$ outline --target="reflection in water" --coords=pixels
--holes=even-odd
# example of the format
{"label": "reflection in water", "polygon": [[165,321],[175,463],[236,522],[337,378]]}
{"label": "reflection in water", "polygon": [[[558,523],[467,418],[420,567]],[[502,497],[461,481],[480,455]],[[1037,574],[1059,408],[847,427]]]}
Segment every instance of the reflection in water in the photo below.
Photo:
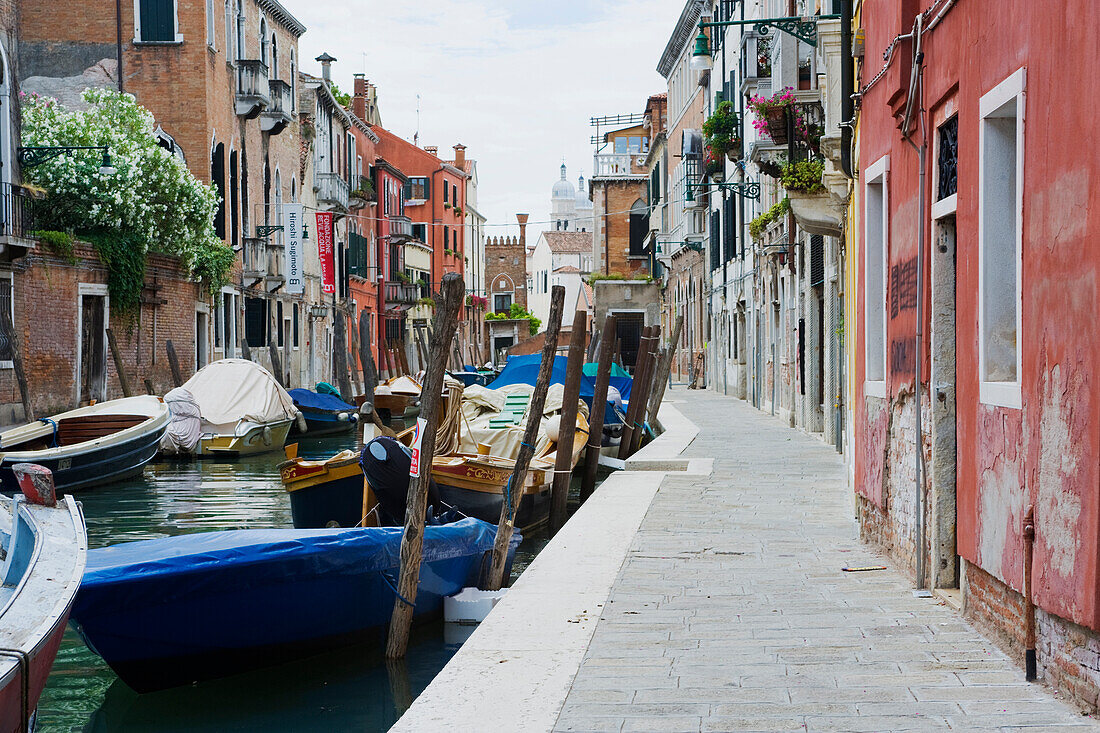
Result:
{"label": "reflection in water", "polygon": [[[448,628],[438,621],[415,629],[405,663],[387,666],[378,644],[359,645],[277,667],[146,695],[135,694],[69,629],[39,705],[38,731],[238,731],[249,730],[284,731],[335,730],[380,731],[387,730],[457,650],[472,627]],[[292,526],[290,507],[276,468],[283,454],[277,452],[226,462],[163,462],[151,464],[142,477],[79,494],[88,526],[89,545],[93,548],[124,542],[188,533],[234,529],[284,528]],[[351,435],[303,441],[298,450],[305,458],[322,458],[355,444]],[[515,578],[547,541],[542,533],[525,539],[512,569]]]}

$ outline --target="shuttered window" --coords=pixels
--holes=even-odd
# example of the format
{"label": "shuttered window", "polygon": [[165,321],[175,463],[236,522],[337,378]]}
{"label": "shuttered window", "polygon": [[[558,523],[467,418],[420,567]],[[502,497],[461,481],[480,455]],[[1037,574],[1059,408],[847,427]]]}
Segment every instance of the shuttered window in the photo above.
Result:
{"label": "shuttered window", "polygon": [[139,0],[139,39],[143,42],[168,42],[175,41],[175,0]]}
{"label": "shuttered window", "polygon": [[721,263],[720,219],[719,211],[715,210],[710,213],[710,262],[711,270],[719,269]]}
{"label": "shuttered window", "polygon": [[726,197],[723,202],[723,252],[724,260],[728,261],[734,258],[737,253],[736,226],[734,200],[732,197]]}
{"label": "shuttered window", "polygon": [[810,283],[811,286],[821,286],[824,282],[824,240],[822,235],[812,235],[810,239],[810,263],[809,267]]}

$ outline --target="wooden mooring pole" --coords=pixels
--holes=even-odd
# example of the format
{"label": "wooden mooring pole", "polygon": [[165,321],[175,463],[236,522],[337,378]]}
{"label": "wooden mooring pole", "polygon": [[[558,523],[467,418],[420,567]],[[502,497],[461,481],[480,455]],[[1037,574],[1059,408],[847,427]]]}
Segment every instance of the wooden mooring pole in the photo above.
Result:
{"label": "wooden mooring pole", "polygon": [[117,345],[115,336],[111,328],[106,328],[106,335],[120,384],[124,397],[131,397],[133,394],[121,354]]}
{"label": "wooden mooring pole", "polygon": [[563,526],[567,518],[568,493],[572,474],[572,462],[581,378],[584,360],[584,346],[587,315],[586,311],[576,311],[570,337],[559,427],[552,487],[549,529],[551,537]]}
{"label": "wooden mooring pole", "polygon": [[[654,373],[656,372],[657,364],[658,345],[660,341],[661,326],[653,326],[646,359],[645,372],[641,379],[640,392],[638,396],[639,408],[634,425],[635,429],[632,433],[628,456],[634,454],[640,447],[645,434],[645,427],[650,394],[652,390]],[[634,401],[633,386],[631,403]]]}
{"label": "wooden mooring pole", "polygon": [[370,315],[363,310],[360,314],[358,348],[363,369],[364,387],[364,395],[365,401],[370,403],[373,410],[374,396],[374,391],[378,381],[378,376],[371,353],[370,342]]}
{"label": "wooden mooring pole", "polygon": [[623,428],[617,458],[624,461],[629,455],[635,430],[640,422],[638,414],[642,407],[640,397],[646,373],[649,345],[652,339],[653,327],[644,327],[640,338],[632,381],[626,417]]}
{"label": "wooden mooring pole", "polygon": [[6,341],[10,344],[13,367],[24,412],[24,420],[32,423],[35,419],[31,403],[30,394],[23,363],[21,341],[16,335],[11,310],[4,306],[0,311],[0,331]]}
{"label": "wooden mooring pole", "polygon": [[492,562],[487,583],[487,590],[497,590],[502,587],[509,546],[514,529],[516,515],[523,493],[523,489],[541,425],[547,390],[550,384],[563,312],[565,291],[563,286],[554,285],[551,294],[551,302],[539,372],[528,409],[528,420],[519,452],[502,501],[502,508],[493,550]]}
{"label": "wooden mooring pole", "polygon": [[346,332],[345,314],[338,307],[334,312],[333,345],[332,362],[338,389],[341,397],[345,402],[349,402],[352,398],[350,381],[348,372],[347,355],[348,342]]}
{"label": "wooden mooring pole", "polygon": [[171,339],[167,339],[165,343],[166,350],[173,381],[173,387],[180,387],[184,381],[182,377],[181,371],[177,354]]}
{"label": "wooden mooring pole", "polygon": [[385,655],[389,659],[405,657],[416,598],[421,565],[428,490],[436,441],[436,432],[441,411],[445,366],[450,343],[457,324],[458,312],[464,301],[464,285],[461,275],[449,272],[443,277],[435,315],[436,324],[430,346],[430,359],[422,392],[420,418],[425,422],[420,446],[418,472],[410,480],[407,502],[405,524],[400,550],[400,574],[394,608],[391,620]]}
{"label": "wooden mooring pole", "polygon": [[593,405],[590,415],[588,443],[586,449],[584,475],[581,488],[581,502],[585,501],[594,491],[600,453],[610,375],[614,345],[614,333],[616,326],[616,316],[608,314],[605,318],[600,340],[597,373],[594,386]]}
{"label": "wooden mooring pole", "polygon": [[280,353],[275,340],[271,338],[268,343],[269,355],[272,368],[272,373],[279,385],[286,389],[288,385],[286,384],[283,372]]}
{"label": "wooden mooring pole", "polygon": [[676,354],[683,324],[684,318],[681,314],[677,319],[673,328],[671,339],[662,355],[653,384],[647,412],[648,418],[651,423],[656,419],[669,379],[672,364]]}

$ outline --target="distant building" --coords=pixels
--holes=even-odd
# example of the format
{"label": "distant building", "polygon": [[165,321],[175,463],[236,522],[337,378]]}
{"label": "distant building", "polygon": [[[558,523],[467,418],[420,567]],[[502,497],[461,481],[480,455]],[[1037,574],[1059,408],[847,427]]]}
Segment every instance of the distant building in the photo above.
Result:
{"label": "distant building", "polygon": [[588,310],[583,300],[582,286],[592,267],[591,236],[585,232],[546,231],[542,233],[529,257],[530,268],[532,272],[533,288],[529,295],[530,311],[545,322],[549,316],[551,288],[556,285],[564,285],[566,292],[563,314],[563,327],[571,324],[573,315],[579,309]]}
{"label": "distant building", "polygon": [[589,199],[583,175],[579,176],[577,189],[567,179],[566,166],[563,162],[560,169],[560,179],[552,186],[551,209],[551,218],[555,231],[577,231],[590,232],[594,230],[593,205]]}
{"label": "distant building", "polygon": [[[508,314],[514,303],[527,310],[526,264],[527,256],[526,231],[527,214],[517,214],[520,230],[520,237],[489,237],[486,241],[486,267],[485,271],[490,311],[499,314]],[[495,360],[506,349],[529,337],[528,320],[485,320],[485,331],[487,343]]]}

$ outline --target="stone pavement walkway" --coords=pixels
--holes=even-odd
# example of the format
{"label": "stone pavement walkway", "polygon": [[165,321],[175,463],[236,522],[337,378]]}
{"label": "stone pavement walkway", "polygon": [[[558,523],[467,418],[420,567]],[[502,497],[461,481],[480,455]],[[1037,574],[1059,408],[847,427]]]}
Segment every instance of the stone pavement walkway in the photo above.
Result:
{"label": "stone pavement walkway", "polygon": [[1022,671],[948,607],[935,600],[913,597],[910,583],[893,570],[843,574],[841,567],[889,564],[859,539],[840,456],[830,447],[733,398],[679,389],[666,396],[702,430],[684,455],[716,458],[710,478],[666,476],[634,540],[556,724],[558,731],[721,731],[1098,730],[1098,725],[1052,695],[1047,688],[1024,682]]}

